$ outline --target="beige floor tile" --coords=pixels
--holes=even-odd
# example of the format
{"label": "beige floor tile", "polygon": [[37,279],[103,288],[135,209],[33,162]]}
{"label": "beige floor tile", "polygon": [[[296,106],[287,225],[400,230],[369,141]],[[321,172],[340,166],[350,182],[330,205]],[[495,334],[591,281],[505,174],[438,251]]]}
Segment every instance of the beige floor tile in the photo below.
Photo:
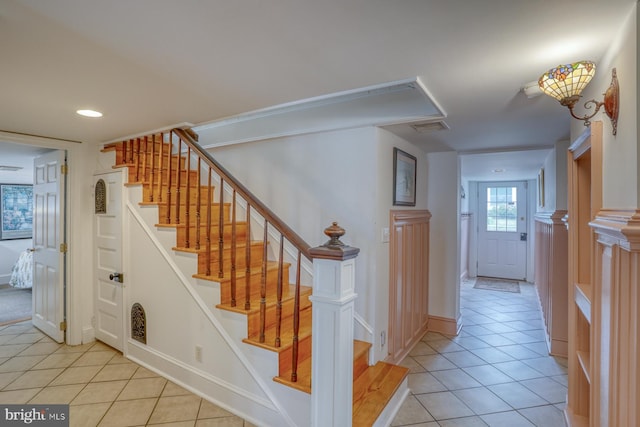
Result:
{"label": "beige floor tile", "polygon": [[73,385],[69,385],[46,387],[41,390],[34,398],[29,401],[29,403],[36,404],[69,404],[85,386],[84,384],[75,384]]}
{"label": "beige floor tile", "polygon": [[6,343],[10,344],[32,344],[37,342],[41,340],[45,335],[39,332],[33,333],[25,333],[19,335]]}
{"label": "beige floor tile", "polygon": [[68,353],[66,354],[50,354],[43,360],[33,367],[33,369],[65,368],[70,366],[74,362],[82,355],[79,353]]}
{"label": "beige floor tile", "polygon": [[99,372],[102,366],[88,366],[84,367],[71,367],[64,370],[50,385],[58,385],[77,384],[82,383],[86,384]]}
{"label": "beige floor tile", "polygon": [[133,379],[144,378],[159,377],[159,375],[152,371],[146,368],[142,367],[138,367],[133,377],[132,376]]}
{"label": "beige floor tile", "polygon": [[120,381],[116,381],[96,383],[91,383],[86,386],[71,403],[73,405],[77,405],[93,403],[97,403],[110,402],[115,400],[125,386],[127,381],[124,380]]}
{"label": "beige floor tile", "polygon": [[95,351],[112,351],[116,352],[116,350],[109,346],[101,342],[97,341],[95,341],[88,351],[94,352]]}
{"label": "beige floor tile", "polygon": [[60,348],[56,351],[56,354],[65,353],[83,353],[89,350],[94,344],[95,343],[87,343],[85,344],[73,346],[65,345]]}
{"label": "beige floor tile", "polygon": [[229,417],[208,419],[198,420],[195,425],[198,427],[244,427],[244,422],[241,418],[233,416],[234,417]]}
{"label": "beige floor tile", "polygon": [[122,355],[121,353],[117,353],[108,363],[109,364],[129,364],[134,363]]}
{"label": "beige floor tile", "polygon": [[428,412],[412,394],[406,398],[393,422],[392,426],[401,426],[410,424],[414,424],[433,421],[433,417]]}
{"label": "beige floor tile", "polygon": [[171,422],[180,421],[195,420],[197,417],[201,399],[197,396],[190,394],[191,395],[179,396],[161,397],[158,401],[149,422],[154,423]]}
{"label": "beige floor tile", "polygon": [[47,356],[41,355],[36,356],[20,356],[14,357],[8,360],[1,365],[0,366],[0,372],[10,372],[25,371],[30,369],[46,357]]}
{"label": "beige floor tile", "polygon": [[22,372],[8,372],[6,373],[0,373],[0,390],[12,382],[17,378],[23,374]]}
{"label": "beige floor tile", "polygon": [[164,390],[162,394],[163,397],[168,396],[172,396],[187,395],[191,394],[189,391],[169,381],[166,385]]}
{"label": "beige floor tile", "polygon": [[92,352],[88,351],[83,354],[79,359],[74,362],[72,366],[81,366],[102,365],[106,365],[109,360],[116,354],[114,351],[98,351]]}
{"label": "beige floor tile", "polygon": [[9,341],[16,337],[18,335],[5,334],[3,335],[0,330],[0,345],[4,344]]}
{"label": "beige floor tile", "polygon": [[54,342],[40,342],[42,341],[33,344],[19,354],[22,356],[33,355],[49,355],[53,353],[63,346],[62,345]]}
{"label": "beige floor tile", "polygon": [[41,388],[34,388],[32,389],[28,389],[9,391],[4,391],[0,392],[0,401],[3,404],[22,404],[26,403],[30,400],[39,392],[40,392]]}
{"label": "beige floor tile", "polygon": [[156,403],[156,399],[142,399],[138,400],[132,400],[115,402],[107,412],[99,425],[102,427],[117,427],[146,425]]}
{"label": "beige floor tile", "polygon": [[227,417],[231,417],[235,415],[218,406],[204,399],[202,400],[198,414],[198,419],[214,418]]}
{"label": "beige floor tile", "polygon": [[0,348],[0,357],[12,357],[17,355],[28,348],[30,344],[3,344]]}
{"label": "beige floor tile", "polygon": [[137,366],[133,364],[118,364],[114,365],[107,365],[103,367],[100,371],[91,381],[94,382],[110,381],[119,380],[127,380],[131,378],[135,372],[137,368]]}
{"label": "beige floor tile", "polygon": [[118,397],[118,400],[130,400],[146,398],[156,398],[160,396],[167,381],[166,379],[159,377],[151,378],[134,379],[130,380]]}
{"label": "beige floor tile", "polygon": [[64,369],[61,368],[57,369],[37,370],[27,371],[3,389],[7,391],[12,390],[27,389],[46,386],[54,380]]}
{"label": "beige floor tile", "polygon": [[151,424],[147,424],[148,426],[169,427],[194,427],[196,423],[196,421],[195,420],[191,420],[189,421],[175,422],[169,423]]}
{"label": "beige floor tile", "polygon": [[70,427],[96,427],[111,405],[111,401],[107,403],[104,403],[70,406],[69,416],[70,422]]}

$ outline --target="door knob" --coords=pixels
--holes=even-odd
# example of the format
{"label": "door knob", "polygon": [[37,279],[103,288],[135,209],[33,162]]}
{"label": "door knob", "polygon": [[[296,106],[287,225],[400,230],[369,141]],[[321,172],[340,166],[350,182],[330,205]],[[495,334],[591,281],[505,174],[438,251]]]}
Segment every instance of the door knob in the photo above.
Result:
{"label": "door knob", "polygon": [[109,275],[109,279],[116,282],[122,283],[123,281],[123,277],[122,273],[117,273],[117,272]]}

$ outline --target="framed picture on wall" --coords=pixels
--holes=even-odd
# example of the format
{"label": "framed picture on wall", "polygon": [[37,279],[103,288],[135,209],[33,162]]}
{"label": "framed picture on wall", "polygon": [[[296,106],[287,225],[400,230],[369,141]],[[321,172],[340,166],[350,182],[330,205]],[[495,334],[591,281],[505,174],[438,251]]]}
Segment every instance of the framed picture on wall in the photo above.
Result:
{"label": "framed picture on wall", "polygon": [[1,217],[0,236],[0,240],[32,238],[33,216],[33,189],[32,185],[13,184],[0,184],[0,213]]}
{"label": "framed picture on wall", "polygon": [[393,206],[415,206],[416,202],[416,174],[417,162],[416,157],[397,148],[394,148],[394,155],[393,174],[394,178],[393,187]]}

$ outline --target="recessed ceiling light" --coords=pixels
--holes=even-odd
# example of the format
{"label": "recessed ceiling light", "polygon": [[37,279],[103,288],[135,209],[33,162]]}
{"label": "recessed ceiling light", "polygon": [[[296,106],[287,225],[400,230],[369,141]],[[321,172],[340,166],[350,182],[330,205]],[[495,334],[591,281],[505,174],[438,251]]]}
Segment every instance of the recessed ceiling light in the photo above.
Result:
{"label": "recessed ceiling light", "polygon": [[505,172],[505,169],[501,168],[497,168],[493,169],[493,172],[496,173],[500,173]]}
{"label": "recessed ceiling light", "polygon": [[75,111],[78,114],[86,117],[97,118],[101,117],[104,115],[102,113],[94,110],[83,109]]}

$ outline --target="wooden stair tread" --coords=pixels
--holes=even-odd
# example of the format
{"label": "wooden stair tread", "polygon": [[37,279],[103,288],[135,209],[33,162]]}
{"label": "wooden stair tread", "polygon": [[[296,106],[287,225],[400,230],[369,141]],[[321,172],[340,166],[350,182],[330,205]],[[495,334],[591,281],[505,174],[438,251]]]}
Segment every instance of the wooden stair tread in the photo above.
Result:
{"label": "wooden stair tread", "polygon": [[[293,318],[289,317],[285,318],[283,317],[280,337],[281,341],[280,347],[275,347],[276,329],[275,324],[265,328],[265,339],[264,343],[259,342],[259,336],[256,334],[247,338],[243,339],[243,342],[257,346],[261,348],[280,353],[292,346],[293,338],[293,328],[288,327],[288,324],[293,322]],[[300,317],[299,332],[298,336],[300,340],[311,335],[312,316],[312,312],[310,308],[300,311]]]}
{"label": "wooden stair tread", "polygon": [[[228,304],[221,303],[216,305],[216,308],[243,314],[254,314],[260,312],[260,299],[252,295],[250,302],[251,308],[247,310],[244,307],[244,289],[243,292],[238,292],[238,299],[236,307],[233,307]],[[286,302],[295,298],[295,285],[288,285],[283,287],[282,303]],[[300,285],[300,298],[309,297],[312,293],[312,287]],[[268,295],[265,301],[267,307],[273,306],[277,304],[277,295]]]}
{"label": "wooden stair tread", "polygon": [[[175,246],[172,250],[181,252],[201,254],[204,255],[206,254],[206,245],[201,242],[200,250],[193,247],[188,248]],[[237,256],[240,257],[245,255],[246,246],[246,239],[242,239],[236,242],[236,248]],[[210,243],[212,255],[217,253],[219,249],[219,244],[217,241]],[[223,247],[223,251],[227,251],[231,250],[232,246],[232,242],[225,241]],[[250,245],[263,247],[263,242],[258,240],[251,240]]]}
{"label": "wooden stair tread", "polygon": [[388,403],[404,380],[409,371],[407,368],[383,362],[379,362],[375,365],[370,367],[354,381],[353,394],[353,426],[369,426],[373,425]]}
{"label": "wooden stair tread", "polygon": [[[299,360],[297,372],[298,377],[296,382],[290,381],[292,370],[288,368],[281,376],[274,377],[274,381],[279,383],[310,394],[311,392],[311,374],[312,364],[310,356]],[[354,340],[354,349],[353,353],[354,363],[361,357],[366,354],[368,354],[371,344],[367,342],[356,340]]]}
{"label": "wooden stair tread", "polygon": [[[217,272],[212,272],[212,274],[208,276],[204,274],[194,274],[192,277],[199,279],[207,280],[221,283],[225,283],[231,281],[231,273],[225,269],[224,273],[224,277],[220,278]],[[278,269],[279,262],[275,261],[267,261],[267,270],[272,271]],[[250,272],[251,275],[256,275],[261,274],[263,268],[259,267],[251,267]],[[244,278],[246,274],[246,269],[241,269],[236,272],[236,279],[238,280]],[[290,266],[290,263],[283,263],[283,266],[288,267]]]}

